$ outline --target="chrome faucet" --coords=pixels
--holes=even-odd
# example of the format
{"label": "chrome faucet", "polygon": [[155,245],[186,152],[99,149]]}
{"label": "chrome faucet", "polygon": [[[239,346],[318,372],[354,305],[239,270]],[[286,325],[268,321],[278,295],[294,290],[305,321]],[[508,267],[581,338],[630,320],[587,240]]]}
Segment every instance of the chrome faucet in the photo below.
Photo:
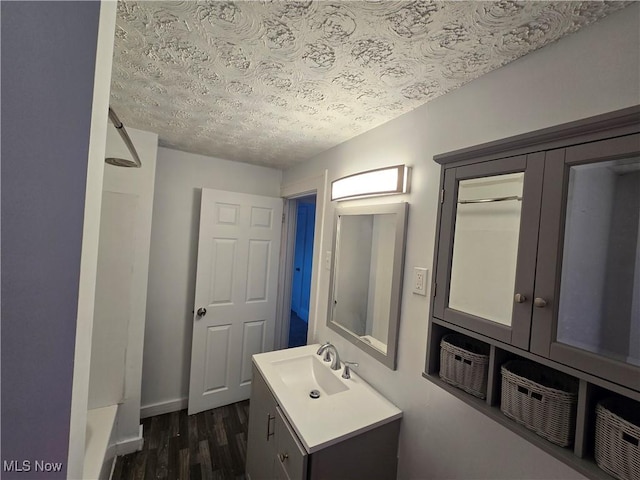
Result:
{"label": "chrome faucet", "polygon": [[[319,347],[316,353],[320,355],[324,353],[323,360],[326,362],[332,361],[330,367],[333,370],[340,370],[341,366],[340,358],[337,350],[335,346],[328,342]],[[330,354],[333,353],[333,356]]]}

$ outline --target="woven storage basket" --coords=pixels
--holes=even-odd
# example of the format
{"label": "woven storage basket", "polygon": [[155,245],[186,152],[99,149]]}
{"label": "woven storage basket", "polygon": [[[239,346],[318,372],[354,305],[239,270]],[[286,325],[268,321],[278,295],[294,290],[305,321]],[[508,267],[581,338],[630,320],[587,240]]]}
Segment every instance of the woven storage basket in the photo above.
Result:
{"label": "woven storage basket", "polygon": [[502,380],[501,411],[508,417],[534,431],[551,442],[564,447],[572,444],[575,432],[575,425],[578,383],[576,379],[536,363],[523,360],[512,360],[501,366]]}
{"label": "woven storage basket", "polygon": [[442,380],[480,398],[486,398],[489,355],[489,345],[460,334],[448,334],[443,337],[440,344],[440,370],[439,374]]}
{"label": "woven storage basket", "polygon": [[615,398],[608,398],[598,403],[596,407],[595,460],[599,467],[616,478],[624,480],[640,480],[640,404],[629,399]]}

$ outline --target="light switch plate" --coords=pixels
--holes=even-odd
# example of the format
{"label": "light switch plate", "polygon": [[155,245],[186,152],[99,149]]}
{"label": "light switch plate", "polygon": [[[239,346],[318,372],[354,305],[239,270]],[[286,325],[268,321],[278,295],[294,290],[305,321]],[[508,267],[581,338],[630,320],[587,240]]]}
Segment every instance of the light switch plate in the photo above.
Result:
{"label": "light switch plate", "polygon": [[428,271],[426,268],[420,267],[414,267],[413,278],[413,287],[412,291],[416,294],[426,296],[427,277]]}

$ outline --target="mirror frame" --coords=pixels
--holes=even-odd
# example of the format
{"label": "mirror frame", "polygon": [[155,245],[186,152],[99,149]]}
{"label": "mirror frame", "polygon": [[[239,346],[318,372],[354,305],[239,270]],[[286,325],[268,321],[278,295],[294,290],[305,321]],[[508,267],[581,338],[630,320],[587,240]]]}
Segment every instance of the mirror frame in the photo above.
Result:
{"label": "mirror frame", "polygon": [[[331,267],[327,318],[326,323],[329,328],[389,368],[395,370],[397,366],[397,355],[402,296],[402,291],[408,215],[408,202],[401,203],[373,204],[359,206],[339,207],[335,208],[332,250],[333,259]],[[393,262],[392,281],[389,315],[387,350],[386,354],[370,345],[357,335],[341,325],[333,321],[334,307],[334,293],[335,275],[338,268],[338,261],[337,248],[339,244],[339,220],[341,216],[358,215],[374,215],[377,214],[397,214]]]}

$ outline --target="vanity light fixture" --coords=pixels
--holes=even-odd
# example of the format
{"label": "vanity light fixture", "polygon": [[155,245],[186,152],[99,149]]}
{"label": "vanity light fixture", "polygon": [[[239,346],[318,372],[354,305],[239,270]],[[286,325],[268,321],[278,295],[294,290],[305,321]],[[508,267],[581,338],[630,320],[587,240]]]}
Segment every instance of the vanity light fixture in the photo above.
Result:
{"label": "vanity light fixture", "polygon": [[331,195],[331,200],[342,200],[373,196],[407,193],[409,192],[409,182],[410,168],[403,164],[394,166],[367,171],[355,174],[338,179],[332,182]]}

